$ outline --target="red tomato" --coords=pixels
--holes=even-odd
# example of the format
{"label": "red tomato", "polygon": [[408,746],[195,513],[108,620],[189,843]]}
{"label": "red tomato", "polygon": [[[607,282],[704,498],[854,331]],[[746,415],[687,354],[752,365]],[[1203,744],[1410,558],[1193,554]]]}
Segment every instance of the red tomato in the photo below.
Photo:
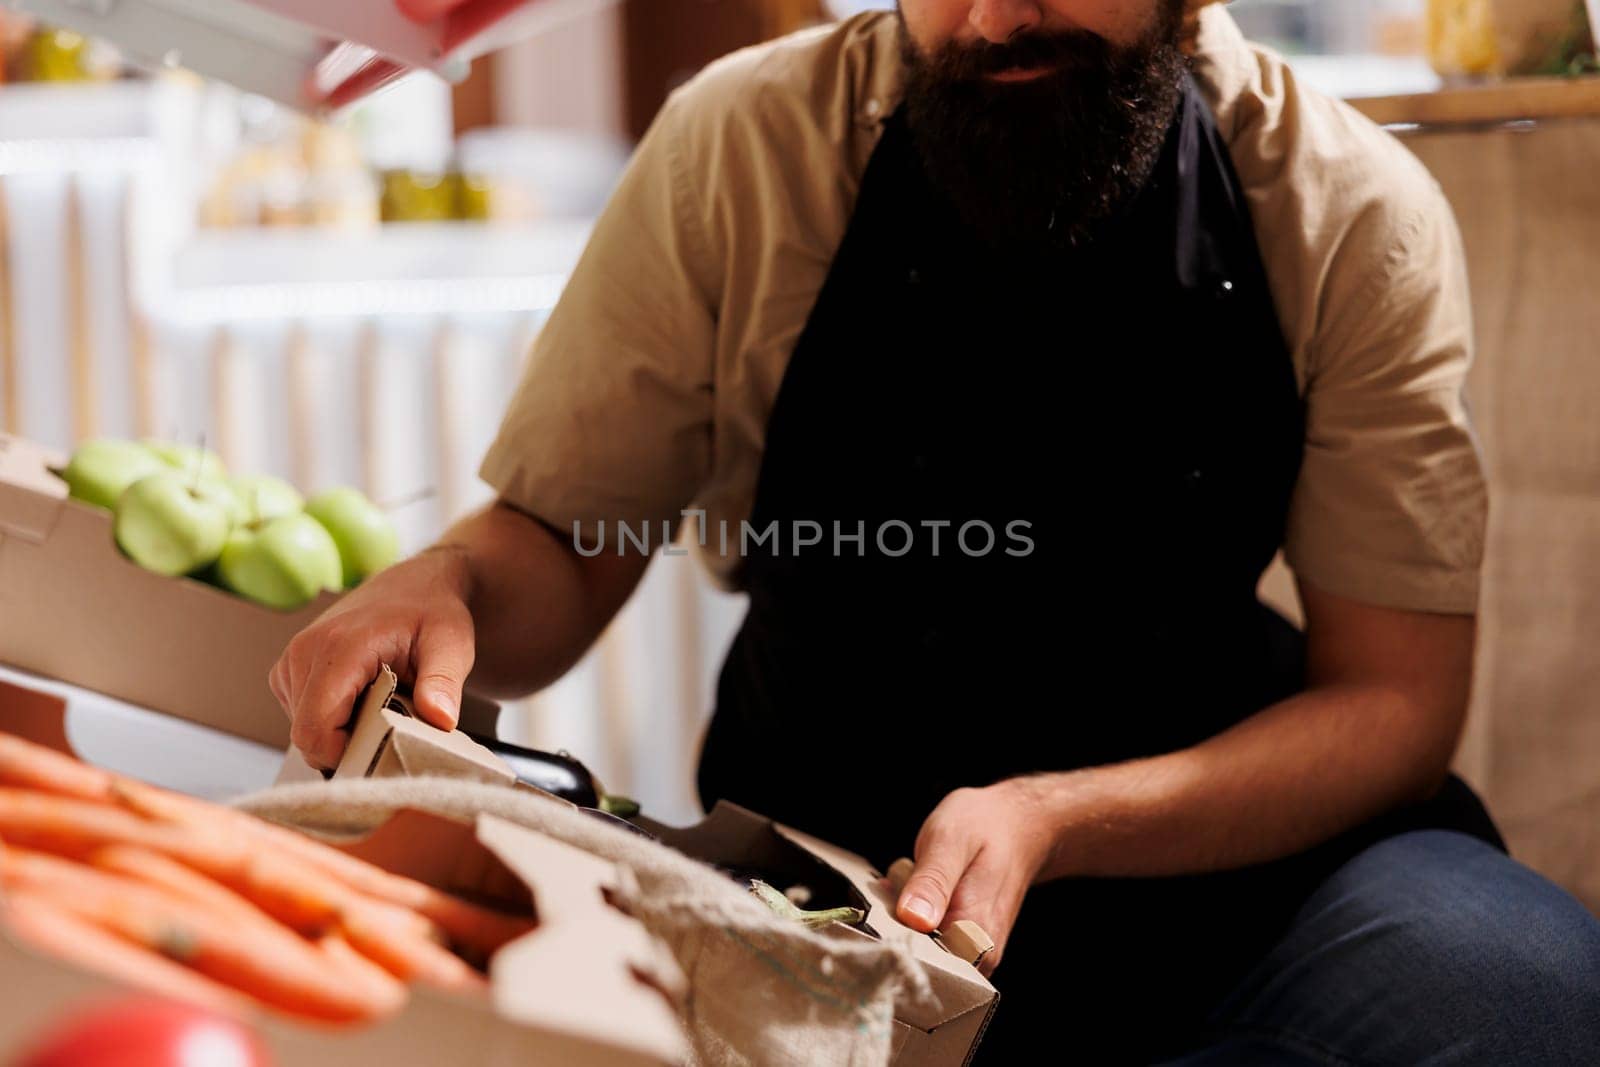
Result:
{"label": "red tomato", "polygon": [[132,998],[96,1004],[65,1019],[13,1063],[11,1067],[270,1067],[270,1061],[259,1041],[242,1023],[214,1013],[170,1001],[146,998]]}

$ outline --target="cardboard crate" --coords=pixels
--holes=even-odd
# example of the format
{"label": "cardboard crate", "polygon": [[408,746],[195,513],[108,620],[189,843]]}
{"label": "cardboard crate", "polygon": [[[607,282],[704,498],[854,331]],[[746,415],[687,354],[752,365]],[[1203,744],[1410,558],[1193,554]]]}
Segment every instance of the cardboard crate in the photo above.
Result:
{"label": "cardboard crate", "polygon": [[282,766],[281,750],[211,727],[122,702],[103,695],[0,665],[0,729],[73,755],[81,761],[175,791],[219,802],[269,786]]}
{"label": "cardboard crate", "polygon": [[[267,675],[289,640],[339,598],[328,591],[298,611],[284,612],[264,607],[192,578],[170,578],[144,570],[123,555],[114,542],[111,512],[68,499],[66,485],[50,471],[64,465],[67,457],[22,438],[0,434],[0,662],[284,750],[290,725],[268,686]],[[470,697],[463,703],[462,720],[477,732],[493,736],[496,705]]]}
{"label": "cardboard crate", "polygon": [[[610,902],[634,891],[631,871],[516,824],[482,815],[472,825],[409,809],[397,813],[373,833],[338,847],[390,871],[511,911],[538,915],[539,928],[502,949],[490,962],[490,996],[480,1000],[414,986],[406,1009],[392,1019],[361,1029],[334,1030],[264,1013],[253,1022],[280,1064],[339,1067],[352,1063],[426,1067],[442,1063],[556,1063],[587,1067],[658,1067],[683,1063],[688,1050],[674,1003],[683,993],[684,978],[665,946]],[[0,1061],[43,1028],[92,1000],[132,992],[107,979],[37,953],[8,936],[0,919],[0,987],[7,990],[7,1010],[0,1013]],[[16,681],[0,679],[0,730],[75,756],[66,728],[67,702],[61,695]],[[227,737],[217,729],[228,715],[203,716],[200,726],[173,722],[196,744]]]}
{"label": "cardboard crate", "polygon": [[[951,953],[935,939],[904,926],[894,916],[895,901],[881,874],[865,859],[738,806],[723,801],[700,824],[675,829],[640,816],[630,820],[668,846],[700,860],[725,867],[757,869],[781,875],[792,884],[805,884],[813,893],[809,908],[858,907],[867,913],[864,930],[835,924],[827,934],[844,939],[875,937],[902,943],[922,966],[938,1002],[936,1007],[897,1005],[893,1039],[893,1063],[923,1067],[961,1067],[971,1059],[998,1002],[998,991],[973,965]],[[351,741],[333,777],[404,777],[425,774],[513,784],[516,775],[502,759],[458,731],[449,734],[413,718],[388,675],[366,693],[354,722]],[[294,780],[312,773],[291,751],[282,780]]]}
{"label": "cardboard crate", "polygon": [[19,437],[0,435],[0,661],[282,749],[288,744],[288,722],[267,685],[267,674],[290,639],[338,598],[329,592],[295,613],[268,609],[194,579],[165,577],[145,570],[121,554],[114,541],[110,512],[67,498],[67,486],[49,470],[64,465],[67,458]]}
{"label": "cardboard crate", "polygon": [[[533,908],[540,926],[498,952],[490,963],[490,994],[480,999],[413,987],[407,1007],[392,1018],[367,1027],[338,1029],[300,1023],[265,1011],[250,1021],[278,1063],[300,1067],[346,1067],[350,1064],[428,1067],[448,1063],[496,1064],[543,1063],[591,1067],[663,1067],[684,1063],[688,1048],[672,1001],[682,993],[683,979],[668,951],[636,922],[608,903],[609,895],[628,890],[629,872],[533,831],[484,815],[472,826],[418,811],[400,811],[368,837],[343,848],[384,868],[456,893],[469,892],[512,910]],[[46,1027],[95,1001],[129,991],[108,980],[36,952],[6,934],[0,922],[0,983],[7,991],[7,1010],[0,1014],[0,1059],[6,1059]]]}

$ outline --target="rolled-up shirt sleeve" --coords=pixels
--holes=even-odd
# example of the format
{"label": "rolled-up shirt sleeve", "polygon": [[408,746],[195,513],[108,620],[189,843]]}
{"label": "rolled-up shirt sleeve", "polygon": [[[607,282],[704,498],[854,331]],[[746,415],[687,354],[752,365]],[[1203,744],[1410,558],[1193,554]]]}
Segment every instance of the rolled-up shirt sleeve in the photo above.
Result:
{"label": "rolled-up shirt sleeve", "polygon": [[539,333],[497,435],[481,465],[479,475],[509,503],[563,530],[581,522],[588,538],[597,523],[675,523],[707,479],[711,457],[715,282],[701,217],[693,208],[681,157],[681,104],[670,101],[638,148],[551,315]]}
{"label": "rolled-up shirt sleeve", "polygon": [[1328,592],[1379,606],[1432,613],[1467,614],[1476,610],[1489,500],[1481,455],[1470,419],[1464,388],[1473,350],[1470,296],[1460,235],[1444,196],[1433,185],[1374,203],[1355,219],[1331,265],[1306,370],[1307,432],[1303,467],[1292,504],[1286,543],[1286,559],[1301,578]]}

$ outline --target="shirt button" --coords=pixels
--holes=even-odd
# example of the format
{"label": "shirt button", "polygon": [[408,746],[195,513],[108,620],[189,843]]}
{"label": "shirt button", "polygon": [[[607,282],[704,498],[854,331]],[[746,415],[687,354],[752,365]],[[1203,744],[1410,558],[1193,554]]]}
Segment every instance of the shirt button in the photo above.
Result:
{"label": "shirt button", "polygon": [[1217,300],[1225,300],[1233,295],[1235,288],[1234,283],[1230,280],[1224,279],[1217,284],[1214,295]]}
{"label": "shirt button", "polygon": [[867,100],[865,104],[864,111],[868,118],[876,119],[880,115],[882,108],[882,104],[877,98]]}
{"label": "shirt button", "polygon": [[1192,491],[1196,491],[1200,489],[1203,481],[1203,472],[1198,468],[1190,471],[1183,477],[1187,488]]}
{"label": "shirt button", "polygon": [[920,284],[921,280],[920,272],[915,268],[910,268],[907,274],[907,285],[914,286]]}

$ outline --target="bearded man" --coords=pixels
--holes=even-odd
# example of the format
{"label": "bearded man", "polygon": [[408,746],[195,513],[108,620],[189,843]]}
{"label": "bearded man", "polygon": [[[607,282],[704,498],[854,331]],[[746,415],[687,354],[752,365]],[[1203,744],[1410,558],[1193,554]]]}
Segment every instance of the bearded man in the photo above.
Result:
{"label": "bearded man", "polygon": [[[1441,191],[1400,145],[1346,107],[1302,87],[1282,60],[1249,45],[1219,7],[1198,16],[1177,0],[902,0],[899,7],[731,55],[674,93],[643,142],[542,336],[482,472],[500,500],[454,527],[436,548],[371,580],[293,642],[272,678],[310,760],[332,765],[352,700],[385,660],[414,680],[420,714],[450,726],[469,670],[476,689],[512,695],[546,686],[576,661],[634,589],[661,537],[685,516],[713,573],[749,594],[750,609],[725,663],[698,776],[704,802],[727,798],[886,863],[915,853],[898,916],[924,932],[971,918],[997,942],[982,962],[1003,994],[979,1061],[1382,1064],[1581,1063],[1600,1049],[1600,926],[1569,895],[1511,860],[1483,806],[1449,770],[1467,706],[1486,508],[1485,483],[1462,395],[1472,335],[1461,244]],[[1306,623],[1303,634],[1259,603],[1256,587],[1280,547],[1296,575]]]}

